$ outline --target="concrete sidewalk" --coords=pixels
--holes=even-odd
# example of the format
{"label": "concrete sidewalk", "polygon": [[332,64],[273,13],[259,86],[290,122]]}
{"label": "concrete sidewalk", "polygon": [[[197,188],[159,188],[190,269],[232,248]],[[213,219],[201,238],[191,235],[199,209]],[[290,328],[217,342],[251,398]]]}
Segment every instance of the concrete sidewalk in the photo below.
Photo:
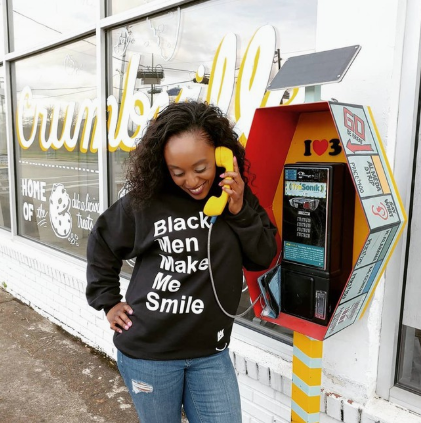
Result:
{"label": "concrete sidewalk", "polygon": [[81,423],[96,422],[129,423],[138,421],[137,415],[131,402],[130,396],[122,381],[114,362],[65,332],[60,328],[0,288],[0,423],[40,422],[53,423]]}

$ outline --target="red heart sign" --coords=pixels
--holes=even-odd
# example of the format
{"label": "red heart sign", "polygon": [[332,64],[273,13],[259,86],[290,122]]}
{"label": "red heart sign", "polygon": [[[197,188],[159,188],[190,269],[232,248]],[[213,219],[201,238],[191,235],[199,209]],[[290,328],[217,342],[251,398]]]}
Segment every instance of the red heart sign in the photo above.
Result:
{"label": "red heart sign", "polygon": [[316,154],[320,156],[327,150],[328,146],[328,141],[325,139],[321,139],[323,140],[314,140],[313,143],[313,149]]}

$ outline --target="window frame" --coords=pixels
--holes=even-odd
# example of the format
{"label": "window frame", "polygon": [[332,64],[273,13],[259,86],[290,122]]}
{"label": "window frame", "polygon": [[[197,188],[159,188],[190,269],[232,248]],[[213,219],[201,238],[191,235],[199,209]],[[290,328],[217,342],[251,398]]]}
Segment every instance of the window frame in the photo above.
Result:
{"label": "window frame", "polygon": [[2,69],[4,80],[3,84],[4,86],[4,103],[5,125],[6,144],[7,164],[7,172],[9,189],[9,193],[8,200],[9,198],[10,227],[0,226],[0,228],[8,232],[12,232],[13,222],[13,214],[12,206],[14,199],[15,191],[12,192],[12,188],[14,181],[11,181],[11,175],[16,173],[10,171],[10,168],[12,162],[14,165],[13,147],[10,146],[8,140],[9,140],[8,133],[8,118],[9,120],[8,106],[6,98],[7,92],[6,94],[7,88],[5,73],[6,71],[6,64],[2,61],[0,61],[0,69]]}

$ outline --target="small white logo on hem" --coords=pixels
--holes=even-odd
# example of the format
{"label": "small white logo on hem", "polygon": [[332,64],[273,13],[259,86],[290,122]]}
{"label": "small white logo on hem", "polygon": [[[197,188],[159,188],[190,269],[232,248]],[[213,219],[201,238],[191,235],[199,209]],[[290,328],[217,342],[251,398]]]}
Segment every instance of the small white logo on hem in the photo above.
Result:
{"label": "small white logo on hem", "polygon": [[224,347],[220,349],[219,348],[215,348],[216,350],[222,352],[220,351],[224,351],[227,347],[228,345],[226,342],[224,346]]}

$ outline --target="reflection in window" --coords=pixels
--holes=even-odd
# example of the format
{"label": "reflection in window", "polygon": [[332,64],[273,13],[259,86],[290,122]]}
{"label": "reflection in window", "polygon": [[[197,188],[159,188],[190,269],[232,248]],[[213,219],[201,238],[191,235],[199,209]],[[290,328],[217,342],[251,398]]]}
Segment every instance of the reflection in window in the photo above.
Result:
{"label": "reflection in window", "polygon": [[6,137],[6,120],[5,101],[4,78],[4,69],[2,65],[0,68],[0,227],[11,228],[10,198],[9,193],[8,160],[8,155]]}
{"label": "reflection in window", "polygon": [[158,0],[107,0],[107,16],[109,16],[114,15],[127,10],[131,9],[135,7],[141,6],[148,3],[152,3]]}
{"label": "reflection in window", "polygon": [[16,152],[18,232],[22,235],[80,256],[85,256],[87,236],[99,214],[97,144],[95,136],[96,112],[96,53],[95,38],[93,37],[48,52],[17,61],[13,67],[13,93],[15,145]]}
{"label": "reflection in window", "polygon": [[[256,0],[214,0],[180,8],[114,29],[108,33],[108,112],[107,116],[111,203],[121,195],[124,184],[124,161],[129,152],[140,139],[143,129],[155,113],[170,102],[196,100],[217,104],[232,120],[242,141],[246,143],[255,109],[262,106],[263,100],[268,107],[282,104],[284,91],[266,94],[266,87],[279,69],[280,61],[292,56],[314,51],[317,3],[312,0],[301,1],[298,15],[296,3],[284,0],[266,0],[264,9]],[[241,321],[264,332],[288,333],[284,329],[256,318],[251,310]],[[111,1],[112,13],[116,12],[116,7],[127,8],[136,2]],[[241,302],[239,312],[244,311],[251,302],[246,291]]]}
{"label": "reflection in window", "polygon": [[3,30],[4,32],[3,22],[3,18],[2,20],[3,15],[2,10],[3,10],[2,5],[2,0],[0,0],[0,61],[2,61],[5,53],[4,48],[4,37]]}
{"label": "reflection in window", "polygon": [[411,327],[403,325],[400,355],[399,353],[400,361],[398,371],[398,385],[403,387],[416,393],[421,395],[421,330]]}
{"label": "reflection in window", "polygon": [[46,0],[42,1],[24,0],[8,0],[11,6],[9,11],[11,52],[26,48],[29,48],[42,43],[53,41],[62,35],[67,33],[76,31],[94,25],[97,14],[98,0]]}

